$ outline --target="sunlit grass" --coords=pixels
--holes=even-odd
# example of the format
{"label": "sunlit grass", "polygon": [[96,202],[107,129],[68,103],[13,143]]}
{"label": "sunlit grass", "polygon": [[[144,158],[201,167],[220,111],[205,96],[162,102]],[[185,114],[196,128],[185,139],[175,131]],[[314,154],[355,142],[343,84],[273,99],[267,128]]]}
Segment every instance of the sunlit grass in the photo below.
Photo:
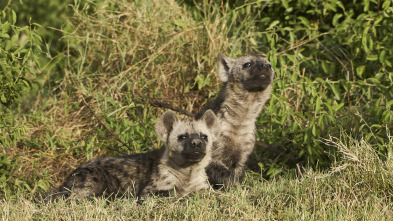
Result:
{"label": "sunlit grass", "polygon": [[133,198],[129,198],[110,200],[103,199],[83,200],[77,201],[73,199],[66,201],[62,200],[52,203],[42,204],[39,199],[25,194],[12,199],[3,199],[0,203],[0,213],[2,218],[6,220],[34,219],[67,220],[114,220],[137,219],[169,220],[174,219],[201,220],[226,220],[230,219],[253,220],[274,220],[278,219],[301,220],[383,220],[393,216],[393,204],[391,200],[393,193],[393,166],[390,152],[388,159],[382,160],[376,156],[369,144],[364,141],[352,141],[348,146],[334,139],[326,142],[337,147],[343,155],[343,159],[336,162],[329,172],[314,172],[309,169],[301,169],[297,177],[284,176],[279,179],[269,180],[263,180],[249,173],[244,182],[228,190],[222,191],[203,191],[180,198],[159,198],[151,196],[146,198],[142,203]]}

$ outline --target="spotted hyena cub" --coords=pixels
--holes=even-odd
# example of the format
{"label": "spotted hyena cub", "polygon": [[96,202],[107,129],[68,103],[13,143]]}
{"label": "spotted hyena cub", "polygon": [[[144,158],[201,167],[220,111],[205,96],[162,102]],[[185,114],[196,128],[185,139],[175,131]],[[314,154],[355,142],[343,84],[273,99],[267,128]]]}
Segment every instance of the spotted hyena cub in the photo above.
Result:
{"label": "spotted hyena cub", "polygon": [[209,188],[205,169],[211,159],[212,147],[213,142],[218,135],[220,127],[218,120],[212,111],[208,111],[198,120],[186,119],[180,121],[172,111],[168,111],[156,121],[155,129],[158,137],[166,143],[162,148],[153,150],[149,152],[125,156],[105,157],[93,160],[82,165],[75,169],[61,186],[56,189],[49,195],[48,199],[52,199],[60,197],[67,197],[73,194],[78,198],[86,197],[115,196],[122,196],[126,194],[130,194],[139,197],[151,193],[163,193],[170,194],[173,190],[178,195],[183,195],[189,192]]}
{"label": "spotted hyena cub", "polygon": [[218,77],[224,83],[216,99],[205,107],[195,118],[199,120],[208,109],[212,110],[220,120],[222,129],[220,135],[213,145],[213,151],[212,160],[206,170],[210,183],[216,187],[229,184],[242,179],[244,172],[245,164],[250,154],[253,150],[256,140],[256,129],[255,122],[267,100],[270,98],[274,73],[270,63],[264,58],[259,56],[253,55],[244,56],[236,59],[232,59],[222,54],[218,54]]}

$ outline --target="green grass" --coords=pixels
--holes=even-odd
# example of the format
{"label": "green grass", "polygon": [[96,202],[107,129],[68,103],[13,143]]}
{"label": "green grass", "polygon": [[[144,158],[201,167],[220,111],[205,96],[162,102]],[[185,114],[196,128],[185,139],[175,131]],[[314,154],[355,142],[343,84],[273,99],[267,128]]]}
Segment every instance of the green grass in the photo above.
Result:
{"label": "green grass", "polygon": [[370,145],[364,141],[356,141],[352,140],[350,145],[345,145],[336,140],[329,140],[328,143],[337,147],[339,151],[343,156],[343,160],[336,162],[329,172],[314,172],[310,169],[300,168],[296,177],[288,175],[272,180],[265,180],[256,174],[249,173],[243,183],[225,191],[203,191],[180,198],[167,198],[147,197],[143,203],[139,204],[135,198],[110,200],[102,199],[77,201],[73,200],[44,204],[37,202],[35,198],[28,195],[0,201],[0,216],[4,219],[14,220],[27,219],[64,220],[123,220],[127,219],[150,220],[169,220],[176,219],[199,220],[323,220],[389,220],[393,215],[393,204],[391,200],[393,193],[393,161],[391,153],[386,161],[379,159]]}

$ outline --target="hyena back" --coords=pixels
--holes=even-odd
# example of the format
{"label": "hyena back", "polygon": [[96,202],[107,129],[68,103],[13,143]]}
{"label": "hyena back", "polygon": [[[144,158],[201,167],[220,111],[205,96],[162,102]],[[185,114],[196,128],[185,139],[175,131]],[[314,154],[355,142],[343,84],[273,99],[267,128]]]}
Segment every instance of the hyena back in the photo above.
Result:
{"label": "hyena back", "polygon": [[205,113],[200,120],[195,120],[189,119],[179,120],[172,111],[167,111],[164,115],[160,117],[156,123],[155,127],[158,137],[166,142],[164,146],[146,153],[135,154],[127,156],[119,156],[98,158],[80,166],[73,171],[61,186],[56,189],[47,197],[47,201],[61,197],[68,197],[73,194],[76,198],[89,197],[97,197],[122,196],[126,194],[130,194],[139,197],[151,193],[159,193],[176,191],[176,194],[183,195],[191,191],[209,188],[205,169],[211,158],[212,148],[212,144],[219,132],[219,122],[215,115],[212,111]]}
{"label": "hyena back", "polygon": [[207,110],[211,109],[221,121],[221,133],[217,140],[213,143],[213,150],[212,161],[206,169],[210,184],[216,187],[233,183],[235,181],[240,181],[244,174],[245,165],[251,152],[252,152],[256,141],[256,129],[255,122],[262,109],[266,102],[270,97],[272,89],[272,83],[274,76],[274,72],[269,62],[264,58],[259,56],[253,55],[244,56],[236,59],[232,59],[222,54],[218,54],[218,77],[224,83],[216,99],[205,106],[195,119],[199,119]]}

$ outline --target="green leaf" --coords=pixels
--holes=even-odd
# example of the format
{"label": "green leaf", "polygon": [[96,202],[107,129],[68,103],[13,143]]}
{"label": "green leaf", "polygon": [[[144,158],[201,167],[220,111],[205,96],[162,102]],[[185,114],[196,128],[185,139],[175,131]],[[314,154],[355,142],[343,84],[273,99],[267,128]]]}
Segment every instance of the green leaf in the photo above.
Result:
{"label": "green leaf", "polygon": [[1,99],[0,99],[2,103],[5,103],[3,104],[7,103],[7,100],[4,94],[2,94],[1,97]]}
{"label": "green leaf", "polygon": [[305,17],[301,16],[298,17],[298,18],[301,22],[303,24],[307,27],[310,27],[310,23]]}
{"label": "green leaf", "polygon": [[369,9],[370,1],[368,0],[364,0],[366,1],[362,1],[364,2],[364,7],[363,9],[366,13]]}
{"label": "green leaf", "polygon": [[251,38],[249,39],[252,45],[257,46],[258,45],[256,40],[253,38]]}
{"label": "green leaf", "polygon": [[280,21],[276,20],[277,21],[273,21],[266,30],[272,30],[276,25],[280,23]]}
{"label": "green leaf", "polygon": [[393,105],[393,100],[391,100],[386,104],[386,108],[389,109],[391,108],[389,107]]}
{"label": "green leaf", "polygon": [[335,110],[336,112],[341,109],[344,105],[344,103],[341,103],[335,107]]}
{"label": "green leaf", "polygon": [[25,85],[29,88],[30,88],[30,85],[28,81],[24,80],[22,80]]}
{"label": "green leaf", "polygon": [[328,68],[326,62],[327,61],[322,61],[321,64],[321,66],[324,72],[327,73],[328,73]]}
{"label": "green leaf", "polygon": [[332,24],[334,24],[332,25],[336,27],[340,24],[338,24],[338,20],[342,17],[342,14],[336,14],[333,18]]}
{"label": "green leaf", "polygon": [[318,114],[320,109],[321,109],[321,104],[322,102],[320,98],[318,97],[316,101],[316,105],[315,112],[316,116]]}
{"label": "green leaf", "polygon": [[385,10],[386,10],[390,7],[391,1],[384,1],[384,3],[382,5],[382,9]]}
{"label": "green leaf", "polygon": [[381,128],[383,126],[379,124],[374,124],[370,127],[373,128]]}
{"label": "green leaf", "polygon": [[330,86],[334,94],[334,99],[336,100],[340,100],[341,98],[341,94],[340,89],[338,85],[333,83],[329,83]]}
{"label": "green leaf", "polygon": [[13,35],[11,39],[12,46],[10,47],[13,47],[17,45],[18,43],[18,35]]}
{"label": "green leaf", "polygon": [[6,32],[8,32],[11,26],[11,25],[8,21],[4,23],[2,27],[2,30],[0,29],[2,32],[2,34],[6,34]]}
{"label": "green leaf", "polygon": [[361,40],[362,38],[362,45],[365,52],[368,53],[369,51],[367,43],[368,35],[368,31],[370,27],[366,27],[363,31],[363,34]]}
{"label": "green leaf", "polygon": [[287,0],[282,0],[282,4],[286,10],[289,6],[288,3],[288,1]]}
{"label": "green leaf", "polygon": [[374,78],[368,78],[367,81],[369,81],[375,84],[380,84],[380,81],[378,79]]}
{"label": "green leaf", "polygon": [[367,55],[366,59],[370,61],[374,61],[378,60],[378,55],[374,54],[376,55]]}
{"label": "green leaf", "polygon": [[379,60],[382,65],[385,61],[386,53],[386,52],[384,49],[380,54],[379,56]]}
{"label": "green leaf", "polygon": [[10,37],[8,34],[4,33],[5,34],[0,34],[0,38],[9,39]]}
{"label": "green leaf", "polygon": [[[373,46],[373,38],[369,37],[369,41],[368,39],[369,45],[369,50],[372,51],[374,47]],[[378,59],[378,56],[377,57]]]}
{"label": "green leaf", "polygon": [[174,21],[175,25],[176,25],[181,28],[183,29],[187,29],[189,27],[187,25],[183,20],[179,19]]}
{"label": "green leaf", "polygon": [[376,79],[380,80],[386,75],[382,72],[380,72],[376,74],[375,77]]}
{"label": "green leaf", "polygon": [[312,127],[312,134],[315,138],[317,135],[317,128],[315,124],[313,124]]}
{"label": "green leaf", "polygon": [[319,117],[321,118],[318,119],[318,126],[320,126],[320,127],[322,130],[322,132],[325,128],[324,117],[323,115]]}
{"label": "green leaf", "polygon": [[15,24],[17,19],[17,18],[16,14],[14,10],[12,10],[12,15],[13,21],[12,19],[12,24]]}
{"label": "green leaf", "polygon": [[365,70],[365,65],[361,65],[363,66],[360,66],[356,68],[356,72],[357,76],[362,77],[363,74]]}

